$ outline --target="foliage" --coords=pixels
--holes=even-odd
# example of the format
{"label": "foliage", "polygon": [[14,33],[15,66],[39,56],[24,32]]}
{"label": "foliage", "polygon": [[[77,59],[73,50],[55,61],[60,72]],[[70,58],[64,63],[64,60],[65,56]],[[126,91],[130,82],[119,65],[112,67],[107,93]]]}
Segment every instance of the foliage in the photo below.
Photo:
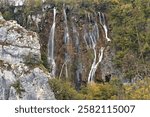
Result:
{"label": "foliage", "polygon": [[150,79],[148,78],[144,78],[144,80],[137,80],[134,84],[130,83],[126,84],[122,84],[117,78],[114,78],[110,83],[100,84],[96,83],[90,84],[85,87],[82,87],[80,91],[78,92],[74,89],[70,83],[70,82],[64,81],[60,79],[53,79],[49,81],[51,87],[55,94],[56,98],[56,99],[65,100],[75,99],[90,100],[108,100],[112,99],[119,100],[123,100],[131,99],[129,100],[144,99],[150,99]]}
{"label": "foliage", "polygon": [[55,94],[57,100],[58,99],[65,100],[68,99],[75,99],[90,100],[95,99],[93,100],[106,99],[104,100],[110,99],[114,99],[114,97],[118,97],[120,89],[121,85],[119,85],[120,83],[120,81],[116,80],[117,79],[111,81],[111,83],[101,84],[93,83],[95,84],[89,84],[89,85],[85,87],[81,87],[81,90],[78,92],[76,91],[70,83],[71,82],[66,81],[64,82],[63,80],[59,79],[53,79],[49,81],[51,87]]}
{"label": "foliage", "polygon": [[7,11],[6,10],[3,14],[4,19],[9,20],[13,18],[13,14],[11,12]]}
{"label": "foliage", "polygon": [[100,100],[105,100],[113,98],[112,97],[117,95],[118,91],[117,92],[116,87],[114,88],[112,88],[112,85],[108,84],[98,84],[94,83],[96,84],[90,84],[86,87],[85,87],[81,90],[81,94],[82,92],[85,96],[85,99]]}
{"label": "foliage", "polygon": [[148,78],[143,79],[145,80],[139,80],[135,82],[137,83],[124,85],[125,93],[125,99],[129,99],[132,100],[130,99],[136,100],[140,99],[141,101],[141,99],[148,100],[150,99],[150,79]]}
{"label": "foliage", "polygon": [[60,79],[51,79],[49,82],[50,85],[55,95],[56,99],[63,100],[69,100],[73,99],[71,100],[82,99],[83,97],[83,95],[78,93],[73,87],[70,83],[71,82],[64,81]]}
{"label": "foliage", "polygon": [[[145,77],[149,74],[146,74],[144,70],[145,69],[139,69],[140,67],[142,68],[146,66],[146,62],[150,60],[149,56],[150,54],[150,45],[149,18],[149,1],[147,0],[126,1],[124,1],[126,0],[114,0],[109,2],[110,7],[109,8],[108,13],[109,19],[109,23],[112,27],[111,32],[113,40],[112,47],[116,49],[116,54],[114,57],[114,63],[115,63],[117,67],[121,68],[124,77],[130,79],[134,78],[139,72],[143,72],[144,76],[141,77]],[[146,70],[150,69],[150,68],[146,69],[145,70]]]}

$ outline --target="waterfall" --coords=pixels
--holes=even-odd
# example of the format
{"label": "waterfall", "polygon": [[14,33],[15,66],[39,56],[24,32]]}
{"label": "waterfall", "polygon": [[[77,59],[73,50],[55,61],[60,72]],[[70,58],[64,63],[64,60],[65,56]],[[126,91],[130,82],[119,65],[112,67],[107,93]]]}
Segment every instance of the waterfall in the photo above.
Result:
{"label": "waterfall", "polygon": [[96,64],[96,58],[97,58],[96,54],[96,50],[97,49],[93,48],[94,54],[94,59],[93,63],[91,67],[91,69],[89,73],[88,79],[88,83],[93,82],[94,82],[94,78],[96,70],[97,70],[98,66],[102,60],[104,51],[104,47],[101,47],[100,51],[98,55],[98,61]]}
{"label": "waterfall", "polygon": [[93,28],[93,34],[95,38],[95,39],[99,39],[100,38],[99,34],[99,30],[97,22],[95,22],[95,24]]}
{"label": "waterfall", "polygon": [[80,61],[80,54],[79,56],[80,52],[80,45],[79,38],[79,34],[74,24],[72,24],[73,28],[73,37],[75,45],[75,51],[77,56],[76,56],[75,60],[77,64],[76,65],[75,77],[76,79],[75,78],[76,83],[76,87],[78,91],[79,90],[81,83],[81,78],[82,74],[81,76],[82,72],[82,65]]}
{"label": "waterfall", "polygon": [[[94,82],[94,78],[96,70],[97,70],[98,66],[102,60],[104,51],[104,47],[101,47],[101,48],[98,54],[98,62],[97,59],[97,53],[96,49],[97,41],[99,38],[99,31],[97,23],[95,21],[95,24],[92,29],[92,31],[90,31],[87,35],[87,32],[85,28],[84,31],[84,37],[88,45],[89,48],[90,46],[90,49],[93,49],[94,57],[94,59],[89,73],[88,78],[88,83]],[[87,42],[89,41],[90,43]],[[90,36],[87,36],[88,35]]]}
{"label": "waterfall", "polygon": [[89,36],[85,27],[84,25],[84,33],[83,38],[85,42],[87,49],[91,48],[89,46],[89,41],[88,43]]}
{"label": "waterfall", "polygon": [[64,18],[64,22],[65,26],[64,31],[64,43],[66,47],[65,54],[65,70],[66,78],[68,78],[68,63],[69,59],[68,48],[70,38],[69,37],[69,31],[67,21],[67,16],[65,6],[65,4],[63,10]]}
{"label": "waterfall", "polygon": [[79,33],[78,33],[76,28],[74,24],[73,23],[73,28],[74,40],[76,51],[78,55],[79,53],[80,46],[79,39]]}
{"label": "waterfall", "polygon": [[56,65],[54,57],[54,45],[55,31],[56,21],[55,23],[56,12],[56,8],[54,8],[53,11],[54,16],[53,17],[53,24],[50,31],[48,43],[48,64],[50,65],[51,69],[51,73],[53,77],[55,77],[56,67]]}
{"label": "waterfall", "polygon": [[108,39],[108,29],[106,23],[106,19],[104,13],[98,12],[99,16],[99,20],[101,25],[102,25],[103,28],[105,33],[105,37],[108,42],[111,41],[109,37]]}
{"label": "waterfall", "polygon": [[[76,88],[80,89],[79,88],[81,84],[82,78],[81,78],[84,73],[88,73],[85,71],[84,72],[84,67],[90,63],[85,63],[85,66],[84,63],[83,58],[80,57],[84,57],[88,54],[82,54],[83,50],[85,52],[83,47],[81,45],[84,43],[87,50],[88,51],[92,52],[93,56],[92,62],[90,66],[90,68],[88,74],[86,74],[87,76],[88,83],[94,82],[95,74],[98,68],[98,67],[102,60],[104,55],[104,47],[98,47],[99,45],[98,43],[101,41],[100,38],[101,37],[99,31],[100,33],[99,23],[102,27],[102,29],[105,35],[104,38],[106,38],[107,42],[111,41],[108,36],[108,29],[106,23],[106,19],[104,13],[99,12],[98,14],[99,20],[97,23],[96,19],[94,22],[95,17],[92,14],[88,13],[87,16],[87,24],[84,24],[83,27],[83,37],[81,37],[80,36],[80,31],[78,31],[78,28],[76,24],[75,23],[76,20],[74,16],[72,18],[72,23],[71,27],[73,27],[69,30],[69,26],[70,22],[68,20],[68,14],[66,6],[64,5],[62,10],[64,21],[63,20],[64,26],[63,25],[64,30],[64,34],[62,38],[61,43],[64,42],[63,51],[64,61],[59,71],[60,71],[59,77],[60,79],[63,74],[65,78],[67,78],[74,74],[76,83]],[[50,66],[52,76],[55,77],[56,67],[54,52],[57,50],[54,50],[55,35],[56,21],[56,8],[54,8],[53,11],[53,22],[52,26],[50,30],[49,36],[48,47],[48,62]],[[74,66],[72,68],[71,62],[73,61]],[[72,31],[72,34],[71,32],[69,35],[69,31]],[[73,36],[71,37],[70,38],[70,34]],[[83,38],[83,40],[80,40],[80,37],[81,39]],[[82,59],[82,63],[81,61]]]}
{"label": "waterfall", "polygon": [[66,10],[67,9],[63,8],[64,19],[65,27],[64,32],[65,32],[64,36],[64,40],[65,44],[68,44],[69,42],[69,31],[67,21],[67,17]]}

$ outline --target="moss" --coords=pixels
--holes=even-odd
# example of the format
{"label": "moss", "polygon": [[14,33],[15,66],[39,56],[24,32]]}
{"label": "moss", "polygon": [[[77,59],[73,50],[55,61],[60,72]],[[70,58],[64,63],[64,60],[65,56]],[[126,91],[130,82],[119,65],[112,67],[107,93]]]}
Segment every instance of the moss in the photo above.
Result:
{"label": "moss", "polygon": [[42,53],[41,56],[43,66],[48,69],[47,56],[45,52],[40,52]]}
{"label": "moss", "polygon": [[33,67],[42,63],[42,60],[41,62],[40,58],[35,57],[32,53],[29,53],[28,55],[24,57],[24,61],[26,61],[24,63],[28,66],[32,67],[33,65]]}
{"label": "moss", "polygon": [[19,96],[20,98],[23,91],[24,92],[26,91],[23,89],[19,80],[17,80],[13,85],[12,83],[12,87],[14,87],[16,91],[16,92]]}
{"label": "moss", "polygon": [[9,20],[13,18],[13,14],[11,12],[7,11],[6,10],[3,14],[4,19]]}
{"label": "moss", "polygon": [[3,60],[0,60],[0,66],[3,66],[4,63]]}

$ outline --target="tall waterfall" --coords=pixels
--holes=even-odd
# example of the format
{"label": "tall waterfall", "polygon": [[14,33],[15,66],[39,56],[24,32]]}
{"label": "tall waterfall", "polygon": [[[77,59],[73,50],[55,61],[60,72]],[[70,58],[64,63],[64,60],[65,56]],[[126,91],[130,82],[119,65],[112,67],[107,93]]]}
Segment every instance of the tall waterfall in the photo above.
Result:
{"label": "tall waterfall", "polygon": [[[85,39],[83,40],[87,40],[91,43],[88,43],[86,42],[90,48],[91,49],[93,50],[94,58],[93,63],[92,63],[90,71],[88,77],[88,83],[94,82],[94,78],[96,70],[97,70],[98,66],[102,60],[104,51],[104,47],[101,47],[101,48],[98,53],[98,57],[97,56],[97,52],[96,48],[97,44],[97,40],[99,39],[99,31],[97,23],[95,21],[95,24],[92,29],[93,30],[89,32],[89,35],[86,31],[85,29],[84,34],[85,32],[84,37]],[[89,37],[87,36],[88,34],[89,36]],[[98,58],[98,60],[96,59]]]}
{"label": "tall waterfall", "polygon": [[54,44],[55,32],[56,20],[55,22],[56,14],[56,9],[54,6],[53,12],[54,16],[53,17],[53,24],[50,31],[48,43],[48,62],[50,66],[51,70],[51,73],[53,77],[55,77],[56,67],[56,65],[54,55]]}
{"label": "tall waterfall", "polygon": [[74,26],[74,22],[72,26],[73,26],[73,41],[74,39],[73,43],[75,44],[75,51],[76,55],[75,59],[76,63],[75,70],[75,75],[76,89],[79,90],[81,83],[82,69],[82,64],[80,60],[80,47],[79,34],[77,30],[75,24]]}
{"label": "tall waterfall", "polygon": [[64,31],[64,43],[67,44],[69,43],[69,31],[67,21],[67,16],[65,7],[65,5],[63,9],[64,19],[65,28]]}
{"label": "tall waterfall", "polygon": [[100,23],[102,26],[104,30],[106,39],[108,42],[112,40],[109,38],[108,37],[108,29],[106,23],[106,19],[104,13],[98,12],[99,16]]}
{"label": "tall waterfall", "polygon": [[[103,38],[107,40],[107,42],[111,41],[108,36],[108,30],[104,13],[98,12],[98,16],[94,14],[90,13],[87,14],[86,17],[81,18],[76,15],[78,14],[72,14],[74,16],[71,16],[71,11],[67,5],[67,8],[64,4],[63,8],[62,13],[64,20],[62,21],[62,17],[57,17],[61,19],[57,21],[61,24],[58,29],[64,28],[63,29],[58,36],[60,38],[55,40],[56,16],[56,8],[53,9],[53,22],[52,26],[50,30],[48,44],[48,62],[50,66],[52,76],[55,77],[56,75],[56,65],[55,60],[57,63],[57,70],[59,74],[58,78],[74,78],[77,90],[79,90],[81,83],[86,82],[91,83],[95,81],[96,76],[96,72],[103,58],[104,54],[104,48],[106,43],[103,42],[101,38]],[[54,42],[58,42],[56,44],[64,44],[60,46],[60,49],[58,45],[56,45],[56,47]],[[54,52],[58,53],[62,53],[56,56],[55,57]],[[56,48],[57,46],[58,48],[57,50],[53,49]],[[88,18],[86,19],[83,18]],[[105,33],[103,34],[100,33]]]}
{"label": "tall waterfall", "polygon": [[68,78],[68,67],[69,55],[68,51],[69,41],[70,40],[69,35],[69,31],[67,21],[67,16],[65,6],[65,4],[63,8],[64,20],[65,27],[64,30],[64,43],[66,47],[65,54],[64,53],[65,57],[65,63],[64,61],[65,65],[64,63],[65,67],[65,70],[66,78]]}
{"label": "tall waterfall", "polygon": [[92,64],[91,69],[89,73],[88,79],[88,83],[94,82],[94,78],[96,70],[97,70],[98,66],[102,60],[104,51],[104,47],[101,47],[100,51],[98,55],[98,60],[96,63],[96,58],[97,58],[96,54],[97,54],[95,47],[93,47],[94,55],[94,59]]}

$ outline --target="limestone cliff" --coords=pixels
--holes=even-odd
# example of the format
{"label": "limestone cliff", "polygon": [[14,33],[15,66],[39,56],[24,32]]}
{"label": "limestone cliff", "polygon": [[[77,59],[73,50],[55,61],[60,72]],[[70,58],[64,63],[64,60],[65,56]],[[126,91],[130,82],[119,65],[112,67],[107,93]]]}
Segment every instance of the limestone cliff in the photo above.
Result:
{"label": "limestone cliff", "polygon": [[54,95],[48,83],[48,79],[51,79],[50,74],[46,72],[47,71],[42,68],[44,67],[40,67],[41,56],[40,51],[39,37],[38,36],[35,32],[29,31],[28,31],[14,21],[7,21],[0,15],[0,99],[8,100],[8,99],[12,100],[13,99],[35,100],[48,99],[55,99]]}

